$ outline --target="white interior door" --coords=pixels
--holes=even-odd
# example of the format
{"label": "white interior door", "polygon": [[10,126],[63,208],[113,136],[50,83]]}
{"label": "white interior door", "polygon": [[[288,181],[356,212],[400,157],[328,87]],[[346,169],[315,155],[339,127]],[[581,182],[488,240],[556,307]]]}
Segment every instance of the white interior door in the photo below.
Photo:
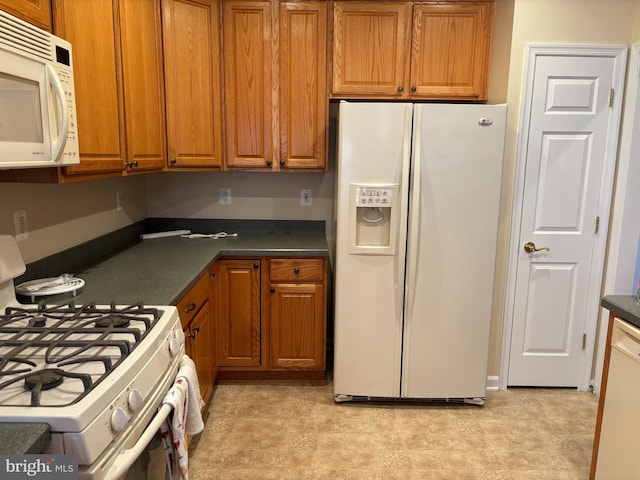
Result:
{"label": "white interior door", "polygon": [[[521,215],[512,232],[511,266],[515,271],[511,309],[511,339],[508,369],[508,386],[580,386],[580,372],[591,368],[594,340],[595,323],[597,318],[612,181],[622,94],[621,80],[626,49],[617,46],[613,51],[595,51],[529,53],[530,60],[521,134],[519,161],[524,169],[520,193],[515,206]],[[585,355],[586,342],[590,345],[589,354]]]}

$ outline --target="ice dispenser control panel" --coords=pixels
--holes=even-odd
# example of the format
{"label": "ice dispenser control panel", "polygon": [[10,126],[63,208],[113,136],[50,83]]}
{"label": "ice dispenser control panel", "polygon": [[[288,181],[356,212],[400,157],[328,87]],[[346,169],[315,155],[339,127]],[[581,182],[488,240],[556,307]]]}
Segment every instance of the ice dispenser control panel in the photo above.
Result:
{"label": "ice dispenser control panel", "polygon": [[371,255],[394,255],[397,225],[398,208],[393,204],[397,201],[398,185],[392,184],[350,184],[349,237],[350,235],[349,250],[350,254]]}
{"label": "ice dispenser control panel", "polygon": [[389,187],[377,187],[361,186],[356,188],[356,207],[387,207],[391,206],[393,197],[393,189]]}

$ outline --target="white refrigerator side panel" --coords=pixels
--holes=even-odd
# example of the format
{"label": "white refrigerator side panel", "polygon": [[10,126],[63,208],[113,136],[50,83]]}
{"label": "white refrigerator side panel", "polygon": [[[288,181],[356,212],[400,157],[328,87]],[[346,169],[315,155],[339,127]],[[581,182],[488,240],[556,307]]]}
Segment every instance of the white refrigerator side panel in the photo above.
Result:
{"label": "white refrigerator side panel", "polygon": [[[399,103],[356,103],[342,102],[339,108],[338,127],[337,184],[337,212],[335,287],[334,394],[362,396],[398,397],[400,393],[400,379],[404,266],[412,105]],[[349,253],[353,230],[349,228],[350,209],[354,208],[349,200],[351,184],[397,184],[399,196],[394,207],[399,210],[395,255],[373,255]]]}
{"label": "white refrigerator side panel", "polygon": [[492,303],[496,255],[506,113],[505,105],[467,105],[423,104],[414,108],[414,125],[421,125],[420,131],[414,131],[414,163],[419,162],[419,177],[412,177],[411,205],[419,207],[410,214],[406,305],[402,378],[402,396],[409,398],[464,398],[485,396]]}

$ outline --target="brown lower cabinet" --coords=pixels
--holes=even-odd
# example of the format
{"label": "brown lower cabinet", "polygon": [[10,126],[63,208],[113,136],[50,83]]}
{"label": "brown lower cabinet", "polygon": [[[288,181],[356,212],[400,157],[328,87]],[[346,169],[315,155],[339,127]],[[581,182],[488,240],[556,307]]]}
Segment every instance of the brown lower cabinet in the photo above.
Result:
{"label": "brown lower cabinet", "polygon": [[323,381],[326,367],[326,341],[327,265],[325,257],[258,257],[253,259],[239,258],[228,258],[217,261],[213,268],[212,296],[215,300],[215,334],[219,368],[218,379],[225,381],[242,380]]}
{"label": "brown lower cabinet", "polygon": [[178,302],[177,306],[185,336],[186,353],[194,360],[202,397],[206,404],[212,392],[217,370],[217,356],[215,352],[214,331],[211,319],[211,311],[209,299],[210,288],[209,275],[207,274],[202,276],[184,297]]}
{"label": "brown lower cabinet", "polygon": [[261,352],[261,332],[260,291],[261,259],[224,259],[217,262],[214,266],[215,275],[212,287],[216,311],[215,315],[217,348],[219,364],[222,370],[229,367],[248,368],[260,368],[262,363]]}

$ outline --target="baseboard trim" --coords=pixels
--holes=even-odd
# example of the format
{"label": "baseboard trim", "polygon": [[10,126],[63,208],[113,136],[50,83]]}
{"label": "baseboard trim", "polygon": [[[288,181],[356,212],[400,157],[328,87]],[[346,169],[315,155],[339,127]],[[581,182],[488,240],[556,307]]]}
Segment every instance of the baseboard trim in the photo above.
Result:
{"label": "baseboard trim", "polygon": [[496,391],[500,390],[499,385],[500,385],[498,376],[488,376],[487,379],[487,385],[486,390],[489,391]]}

